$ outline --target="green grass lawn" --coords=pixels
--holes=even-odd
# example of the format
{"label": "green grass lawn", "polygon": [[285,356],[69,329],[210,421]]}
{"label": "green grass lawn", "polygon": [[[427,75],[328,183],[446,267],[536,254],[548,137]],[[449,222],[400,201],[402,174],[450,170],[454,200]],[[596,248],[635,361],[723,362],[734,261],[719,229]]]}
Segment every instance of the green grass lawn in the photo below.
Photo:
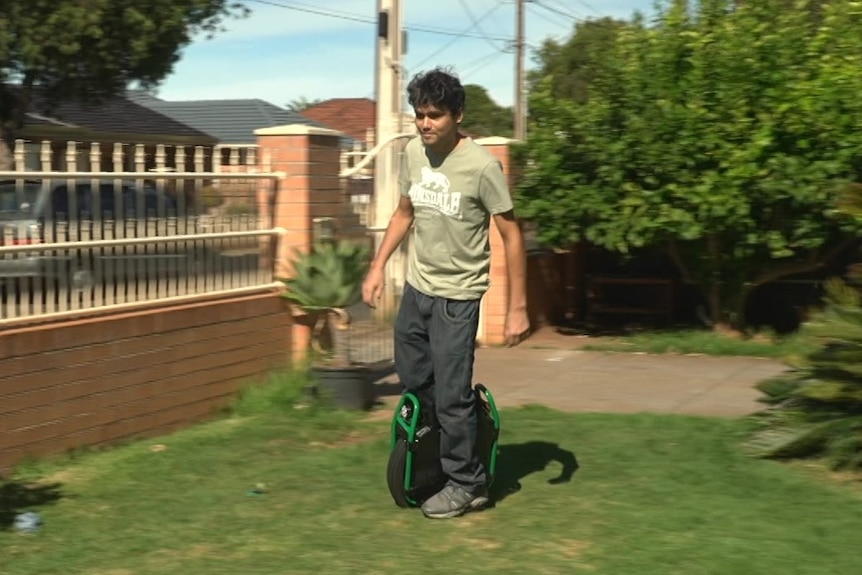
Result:
{"label": "green grass lawn", "polygon": [[[738,446],[747,428],[743,421],[652,415],[565,414],[534,406],[504,411],[495,506],[451,521],[427,521],[418,510],[396,508],[385,486],[389,421],[361,421],[357,415],[291,407],[295,395],[263,392],[246,399],[236,415],[163,438],[84,455],[70,461],[27,465],[0,493],[0,571],[5,575],[85,574],[89,575],[338,574],[569,574],[757,574],[806,575],[862,572],[858,541],[862,525],[862,488],[813,468],[749,459]],[[20,535],[9,528],[13,512],[34,509],[43,514],[45,527],[37,534]],[[266,485],[264,495],[249,494],[258,482]]]}

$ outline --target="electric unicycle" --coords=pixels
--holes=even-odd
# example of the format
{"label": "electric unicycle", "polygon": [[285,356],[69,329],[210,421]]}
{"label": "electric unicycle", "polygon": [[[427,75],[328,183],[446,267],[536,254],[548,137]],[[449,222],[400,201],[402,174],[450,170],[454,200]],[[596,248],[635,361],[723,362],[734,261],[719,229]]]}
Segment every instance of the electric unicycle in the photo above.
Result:
{"label": "electric unicycle", "polygon": [[[419,506],[445,486],[446,480],[439,460],[439,438],[440,430],[433,406],[433,402],[425,390],[414,393],[405,391],[396,407],[391,427],[391,449],[387,472],[388,487],[395,502],[399,507],[412,507]],[[477,384],[472,391],[476,394],[477,424],[476,447],[487,476],[487,487],[491,486],[495,474],[500,422],[493,396],[483,384]]]}

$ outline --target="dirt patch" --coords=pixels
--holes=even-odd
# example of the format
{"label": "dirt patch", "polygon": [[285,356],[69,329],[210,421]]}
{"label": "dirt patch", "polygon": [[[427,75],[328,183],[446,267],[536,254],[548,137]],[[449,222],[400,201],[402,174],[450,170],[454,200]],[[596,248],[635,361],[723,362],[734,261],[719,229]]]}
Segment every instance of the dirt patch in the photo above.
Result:
{"label": "dirt patch", "polygon": [[385,421],[391,421],[394,413],[395,403],[393,400],[391,407],[388,405],[381,406],[369,412],[363,419],[363,421],[371,423]]}
{"label": "dirt patch", "polygon": [[494,550],[498,549],[503,545],[499,542],[486,539],[470,538],[461,538],[459,545],[466,544],[467,546],[482,550]]}
{"label": "dirt patch", "polygon": [[788,463],[788,466],[798,469],[809,477],[817,481],[823,481],[839,485],[847,489],[862,497],[862,471],[852,471],[832,470],[825,462],[815,461],[796,461]]}
{"label": "dirt patch", "polygon": [[311,447],[326,449],[333,449],[362,444],[379,438],[379,434],[376,432],[352,430],[334,441],[329,442],[317,441],[312,441],[307,444]]}
{"label": "dirt patch", "polygon": [[35,486],[60,485],[64,486],[69,485],[80,485],[88,482],[101,473],[86,466],[78,466],[65,469],[60,469],[40,478],[32,483]]}
{"label": "dirt patch", "polygon": [[584,552],[590,547],[590,543],[583,541],[572,539],[562,539],[558,540],[547,540],[533,547],[535,552],[543,555],[552,554],[564,557],[568,559],[577,559],[581,558]]}

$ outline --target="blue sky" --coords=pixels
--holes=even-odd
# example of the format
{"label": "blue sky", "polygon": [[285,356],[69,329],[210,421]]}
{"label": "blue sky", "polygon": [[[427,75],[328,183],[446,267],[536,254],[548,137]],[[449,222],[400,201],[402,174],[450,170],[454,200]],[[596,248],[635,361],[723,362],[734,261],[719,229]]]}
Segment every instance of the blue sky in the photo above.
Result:
{"label": "blue sky", "polygon": [[[157,90],[160,97],[170,100],[237,98],[259,98],[280,106],[299,98],[370,97],[374,96],[374,61],[376,0],[244,0],[253,13],[247,18],[226,23],[229,30],[210,40],[200,38],[185,49],[171,74]],[[405,63],[407,76],[436,65],[452,66],[464,82],[480,84],[488,89],[492,98],[502,105],[513,105],[515,53],[508,47],[515,34],[515,4],[513,0],[403,0],[408,41]],[[528,0],[525,14],[526,68],[533,67],[532,50],[548,38],[564,39],[569,37],[576,20],[606,15],[627,18],[637,10],[650,13],[654,0]],[[325,12],[329,15],[311,13],[305,10]],[[456,36],[465,33],[476,37]]]}

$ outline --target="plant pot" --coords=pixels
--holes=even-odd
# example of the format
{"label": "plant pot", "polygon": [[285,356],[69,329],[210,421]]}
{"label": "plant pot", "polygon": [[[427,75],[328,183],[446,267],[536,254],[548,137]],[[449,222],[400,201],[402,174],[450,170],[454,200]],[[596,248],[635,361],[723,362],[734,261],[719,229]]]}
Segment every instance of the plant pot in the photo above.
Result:
{"label": "plant pot", "polygon": [[339,367],[313,366],[310,371],[312,378],[315,383],[315,393],[323,396],[330,401],[335,407],[359,410],[366,410],[372,406],[374,399],[374,388],[367,368],[360,366]]}

